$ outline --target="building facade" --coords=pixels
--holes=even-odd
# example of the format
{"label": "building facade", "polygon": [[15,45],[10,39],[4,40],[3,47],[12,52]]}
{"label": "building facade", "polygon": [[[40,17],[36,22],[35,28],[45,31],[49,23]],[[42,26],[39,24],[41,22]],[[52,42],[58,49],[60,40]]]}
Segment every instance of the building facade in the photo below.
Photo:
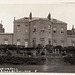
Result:
{"label": "building facade", "polygon": [[52,44],[50,45],[56,46],[60,45],[64,47],[67,46],[75,46],[75,33],[74,35],[75,30],[73,27],[72,30],[67,30],[67,23],[61,21],[56,19],[51,18],[51,14],[49,13],[47,17],[48,18],[44,18],[32,17],[32,12],[31,14],[30,12],[29,17],[27,17],[21,18],[17,20],[16,21],[14,17],[14,32],[12,33],[4,33],[4,28],[2,28],[2,24],[0,24],[0,29],[1,27],[0,31],[1,29],[0,36],[1,40],[0,38],[0,44],[11,44],[18,45],[22,45],[26,47],[32,47],[36,46],[35,47],[39,44],[42,44],[40,45],[44,46],[48,44]]}

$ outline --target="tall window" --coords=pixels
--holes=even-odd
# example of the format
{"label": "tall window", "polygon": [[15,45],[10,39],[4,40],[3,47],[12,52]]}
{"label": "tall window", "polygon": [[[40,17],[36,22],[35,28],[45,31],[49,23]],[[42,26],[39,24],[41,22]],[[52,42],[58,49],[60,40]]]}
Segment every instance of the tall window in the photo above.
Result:
{"label": "tall window", "polygon": [[50,45],[51,43],[51,41],[49,37],[48,41]]}
{"label": "tall window", "polygon": [[20,39],[17,39],[17,45],[20,45]]}
{"label": "tall window", "polygon": [[4,40],[4,44],[8,45],[8,39],[6,37]]}
{"label": "tall window", "polygon": [[49,34],[50,32],[51,26],[49,24],[48,26]]}
{"label": "tall window", "polygon": [[36,32],[36,25],[33,25],[33,32]]}
{"label": "tall window", "polygon": [[41,44],[43,46],[44,46],[45,42],[44,38],[40,38]]}
{"label": "tall window", "polygon": [[21,31],[20,30],[20,25],[17,25],[17,32]]}
{"label": "tall window", "polygon": [[28,30],[28,25],[25,25],[25,31],[27,34]]}
{"label": "tall window", "polygon": [[64,31],[63,27],[62,29],[61,27],[61,33],[65,32]]}
{"label": "tall window", "polygon": [[33,47],[36,47],[36,38],[33,38],[32,41]]}
{"label": "tall window", "polygon": [[25,47],[28,47],[28,39],[25,39]]}
{"label": "tall window", "polygon": [[51,28],[51,26],[49,24],[48,27],[49,31]]}
{"label": "tall window", "polygon": [[72,41],[72,46],[75,46],[75,41]]}
{"label": "tall window", "polygon": [[56,33],[56,27],[54,27],[53,30],[54,33]]}
{"label": "tall window", "polygon": [[53,46],[57,46],[57,41],[55,40],[53,40]]}
{"label": "tall window", "polygon": [[61,46],[64,47],[64,40],[61,40]]}

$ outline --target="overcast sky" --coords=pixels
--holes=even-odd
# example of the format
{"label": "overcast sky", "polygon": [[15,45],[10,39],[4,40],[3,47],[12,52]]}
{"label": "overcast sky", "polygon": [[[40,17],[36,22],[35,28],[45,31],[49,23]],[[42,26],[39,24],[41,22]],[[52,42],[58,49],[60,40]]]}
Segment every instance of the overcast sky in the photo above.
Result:
{"label": "overcast sky", "polygon": [[1,4],[0,2],[0,22],[2,20],[3,27],[5,28],[5,32],[7,32],[12,33],[13,31],[13,21],[15,16],[17,20],[18,19],[24,17],[28,17],[30,12],[32,12],[32,16],[35,17],[42,17],[46,18],[49,12],[51,13],[51,17],[65,22],[68,24],[67,27],[67,29],[71,29],[73,24],[74,26],[75,24],[75,3],[45,3],[47,4],[43,3],[45,4],[40,3],[36,3],[32,4],[34,3],[29,4],[27,3],[23,4],[25,3],[21,4],[20,3],[18,4],[14,4],[16,3],[10,4],[12,3],[6,4]]}

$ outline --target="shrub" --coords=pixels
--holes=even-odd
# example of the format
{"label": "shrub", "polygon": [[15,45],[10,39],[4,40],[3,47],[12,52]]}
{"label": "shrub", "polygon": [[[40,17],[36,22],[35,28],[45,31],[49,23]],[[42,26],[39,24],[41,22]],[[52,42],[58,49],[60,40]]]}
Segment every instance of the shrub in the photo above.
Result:
{"label": "shrub", "polygon": [[39,58],[41,57],[36,58],[34,57],[15,57],[9,56],[11,57],[7,56],[4,56],[0,57],[0,64],[12,64],[17,65],[21,64],[30,65],[39,65],[44,64],[44,63],[46,59],[43,57]]}

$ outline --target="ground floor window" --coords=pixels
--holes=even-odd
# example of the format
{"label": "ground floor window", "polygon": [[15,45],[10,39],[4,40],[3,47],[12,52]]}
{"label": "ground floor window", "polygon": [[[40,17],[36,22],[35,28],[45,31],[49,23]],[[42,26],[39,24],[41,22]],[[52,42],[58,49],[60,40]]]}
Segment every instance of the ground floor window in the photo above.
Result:
{"label": "ground floor window", "polygon": [[4,44],[8,45],[8,39],[4,39]]}
{"label": "ground floor window", "polygon": [[25,47],[28,47],[28,39],[25,39]]}
{"label": "ground floor window", "polygon": [[50,45],[51,43],[51,41],[49,37],[48,41]]}
{"label": "ground floor window", "polygon": [[64,47],[64,40],[61,40],[61,46]]}
{"label": "ground floor window", "polygon": [[72,41],[72,46],[75,46],[75,41]]}
{"label": "ground floor window", "polygon": [[57,41],[55,40],[53,40],[53,46],[57,46]]}
{"label": "ground floor window", "polygon": [[36,45],[36,38],[33,38],[32,41],[33,47],[37,46]]}
{"label": "ground floor window", "polygon": [[17,45],[20,45],[20,39],[17,39]]}
{"label": "ground floor window", "polygon": [[28,47],[28,42],[26,40],[25,45],[25,47]]}
{"label": "ground floor window", "polygon": [[41,44],[43,47],[45,45],[45,41],[44,38],[40,38]]}

